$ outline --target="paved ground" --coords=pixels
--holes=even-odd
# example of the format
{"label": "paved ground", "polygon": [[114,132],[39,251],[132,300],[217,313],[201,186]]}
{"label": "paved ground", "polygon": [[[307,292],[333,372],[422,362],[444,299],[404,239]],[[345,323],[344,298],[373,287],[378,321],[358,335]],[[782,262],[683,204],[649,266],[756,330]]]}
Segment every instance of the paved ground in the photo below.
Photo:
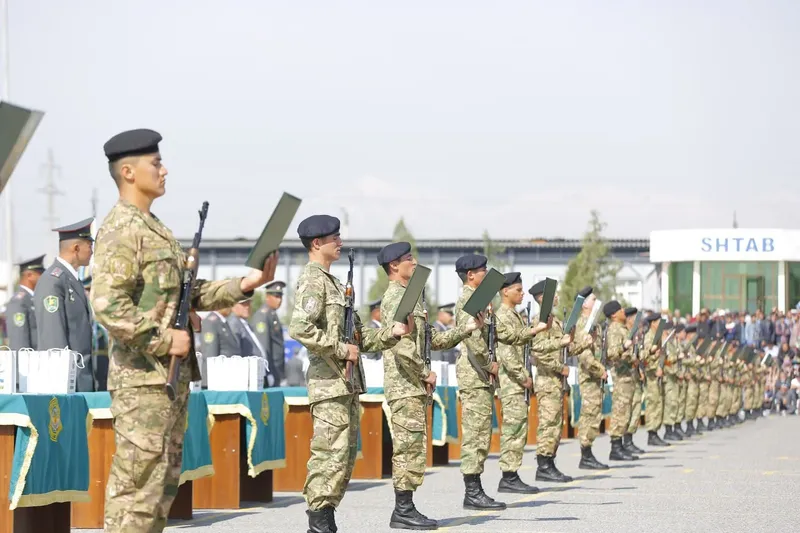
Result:
{"label": "paved ground", "polygon": [[[592,532],[718,532],[785,531],[796,518],[788,507],[793,495],[800,494],[800,418],[773,416],[730,429],[714,432],[670,447],[649,452],[639,462],[622,464],[608,471],[597,473],[578,470],[579,448],[575,439],[562,443],[557,461],[559,468],[576,479],[565,485],[539,483],[541,493],[528,496],[503,495],[509,507],[506,511],[491,513],[462,510],[463,485],[457,465],[431,470],[415,499],[422,513],[440,520],[440,530],[474,532]],[[302,498],[299,494],[277,493],[273,504],[227,512],[197,512],[192,522],[173,522],[166,531],[199,533],[214,532],[274,532],[305,533],[307,524]],[[377,482],[353,482],[337,514],[337,522],[342,533],[390,531],[388,521],[393,505],[393,495],[390,479]],[[489,494],[495,496],[500,475],[496,457],[489,457],[482,483]],[[535,453],[533,447],[526,453],[521,477],[533,483],[535,471]],[[595,454],[602,462],[608,457],[609,439],[603,435],[595,445]],[[642,430],[636,437],[637,444],[645,449],[646,433]]]}

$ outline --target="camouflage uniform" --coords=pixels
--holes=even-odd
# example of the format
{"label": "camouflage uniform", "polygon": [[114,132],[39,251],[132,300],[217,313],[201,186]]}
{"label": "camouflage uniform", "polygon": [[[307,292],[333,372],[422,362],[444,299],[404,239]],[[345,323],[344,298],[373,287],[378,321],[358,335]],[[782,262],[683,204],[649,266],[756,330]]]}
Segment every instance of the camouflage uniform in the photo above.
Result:
{"label": "camouflage uniform", "polygon": [[644,362],[646,379],[646,392],[645,413],[646,427],[649,432],[655,432],[659,430],[662,424],[664,407],[664,399],[657,375],[660,354],[657,349],[654,354],[651,351],[655,338],[655,331],[651,329],[645,334],[644,344],[644,348],[640,354]]}
{"label": "camouflage uniform", "polygon": [[720,388],[719,399],[716,411],[716,417],[723,418],[728,415],[731,401],[731,394],[730,385],[726,382],[731,376],[731,364],[725,353],[720,353],[717,357],[721,359],[722,375],[720,379]]}
{"label": "camouflage uniform", "polygon": [[644,392],[644,385],[641,379],[638,369],[634,366],[633,370],[634,382],[633,396],[632,400],[631,411],[626,433],[632,435],[638,431],[640,425],[642,412],[642,403]]}
{"label": "camouflage uniform", "polygon": [[[304,494],[309,510],[314,511],[337,507],[343,497],[350,479],[356,458],[360,407],[358,395],[365,391],[363,366],[359,364],[354,368],[355,386],[353,392],[349,391],[345,375],[345,367],[348,351],[342,340],[344,335],[345,289],[339,280],[316,262],[308,262],[298,279],[295,294],[295,305],[288,334],[308,349],[310,364],[307,372],[308,394],[313,424],[313,437]],[[377,329],[363,327],[358,314],[354,313],[356,335],[360,335],[359,350],[366,352],[380,351],[395,346],[398,340],[392,334],[392,325]]]}
{"label": "camouflage uniform", "polygon": [[706,414],[710,420],[714,419],[718,416],[717,411],[720,404],[720,399],[722,392],[720,372],[721,373],[722,362],[721,358],[718,356],[709,362],[708,367],[709,372],[708,376],[710,380],[709,389],[709,396],[708,407]]}
{"label": "camouflage uniform", "polygon": [[679,350],[678,342],[674,335],[663,349],[667,351],[664,366],[664,375],[663,379],[664,387],[664,410],[663,423],[668,426],[674,426],[680,423],[678,406],[679,392],[679,387],[677,375],[678,372],[677,365]]}
{"label": "camouflage uniform", "polygon": [[581,401],[581,407],[578,425],[578,432],[581,448],[590,448],[599,434],[599,430],[602,418],[602,409],[603,391],[601,387],[601,382],[605,369],[595,353],[596,347],[590,335],[585,333],[584,330],[588,317],[580,316],[576,328],[577,340],[584,343],[588,340],[591,344],[578,354],[579,371],[578,372]]}
{"label": "camouflage uniform", "polygon": [[[395,489],[405,491],[415,491],[423,482],[426,464],[426,437],[427,393],[425,380],[430,372],[421,355],[425,333],[425,317],[422,305],[418,300],[413,312],[416,330],[401,339],[394,347],[383,351],[384,376],[384,393],[391,410],[392,438],[393,449],[392,460],[392,478]],[[390,281],[381,303],[381,317],[394,317],[406,288],[397,281]],[[445,332],[431,331],[431,350],[449,350],[467,336],[462,326]]]}
{"label": "camouflage uniform", "polygon": [[503,304],[496,313],[497,357],[500,366],[499,373],[499,396],[501,401],[503,414],[501,444],[500,467],[503,472],[517,472],[521,466],[525,444],[527,440],[528,420],[528,407],[525,401],[525,389],[522,384],[531,376],[526,369],[524,358],[524,345],[533,339],[532,330],[523,318],[514,308]]}
{"label": "camouflage uniform", "polygon": [[677,424],[679,425],[686,419],[686,408],[687,386],[687,381],[686,377],[687,373],[685,367],[685,350],[684,346],[679,340],[675,339],[675,343],[678,356],[678,360],[676,363],[676,376],[678,380],[677,416]]}
{"label": "camouflage uniform", "polygon": [[701,420],[704,416],[712,417],[713,413],[709,414],[709,392],[710,388],[709,375],[709,363],[704,357],[702,363],[698,365],[698,372],[699,376],[698,387],[698,398],[697,402],[698,406],[696,417]]}
{"label": "camouflage uniform", "polygon": [[699,393],[698,382],[702,377],[700,373],[698,358],[692,343],[687,341],[683,344],[686,355],[683,364],[687,381],[687,388],[685,413],[687,421],[691,421],[698,417],[698,397]]}
{"label": "camouflage uniform", "polygon": [[631,348],[625,350],[623,345],[629,334],[628,330],[624,324],[612,322],[607,333],[607,359],[612,368],[613,385],[612,396],[612,412],[610,432],[611,438],[621,438],[626,433],[633,407],[634,390],[637,385],[633,372],[636,370],[632,367],[633,353]]}
{"label": "camouflage uniform", "polygon": [[[109,213],[99,230],[95,247],[91,299],[96,319],[108,332],[110,339],[110,362],[108,379],[116,447],[107,482],[105,510],[105,532],[161,532],[165,527],[170,507],[178,489],[190,380],[201,379],[193,346],[188,355],[189,364],[181,365],[177,399],[171,402],[164,393],[172,336],[167,330],[173,324],[180,295],[181,272],[185,263],[185,253],[168,228],[154,215],[149,215],[121,199]],[[228,307],[245,298],[238,279],[212,282],[198,280],[193,288],[192,303],[198,311]]]}

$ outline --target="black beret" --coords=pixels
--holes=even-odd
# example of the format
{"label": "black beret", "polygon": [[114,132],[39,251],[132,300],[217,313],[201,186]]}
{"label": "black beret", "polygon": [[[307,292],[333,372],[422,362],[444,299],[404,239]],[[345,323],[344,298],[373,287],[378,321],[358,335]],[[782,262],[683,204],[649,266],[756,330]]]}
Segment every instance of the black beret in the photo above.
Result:
{"label": "black beret", "polygon": [[603,307],[603,311],[604,315],[608,318],[612,316],[615,313],[622,309],[622,308],[619,302],[615,300],[608,301]]}
{"label": "black beret", "polygon": [[158,143],[162,140],[162,136],[157,132],[147,129],[137,129],[123,132],[116,135],[107,141],[104,146],[104,152],[110,163],[111,162],[130,156],[155,153],[159,151]]}
{"label": "black beret", "polygon": [[287,284],[282,281],[273,281],[269,283],[265,284],[266,294],[283,295],[283,290]]}
{"label": "black beret", "polygon": [[44,272],[45,269],[44,264],[44,255],[42,255],[37,257],[18,263],[21,273],[27,270],[35,271]]}
{"label": "black beret", "polygon": [[449,303],[449,304],[438,306],[438,311],[442,311],[448,313],[452,315],[454,314],[454,309],[455,303]]}
{"label": "black beret", "polygon": [[685,326],[685,331],[688,333],[692,333],[697,331],[697,325],[693,323],[694,324],[689,324]]}
{"label": "black beret", "polygon": [[476,254],[468,254],[470,255],[465,255],[458,258],[455,265],[456,269],[456,272],[466,272],[470,270],[475,270],[483,268],[486,266],[488,260],[485,256]]}
{"label": "black beret", "polygon": [[368,302],[368,306],[371,312],[372,311],[377,308],[379,308],[383,300],[379,299],[372,302]]}
{"label": "black beret", "polygon": [[313,215],[300,222],[298,229],[298,236],[302,239],[313,239],[328,236],[339,232],[340,226],[340,220],[335,217],[327,215]]}
{"label": "black beret", "polygon": [[521,272],[510,272],[504,274],[505,280],[501,288],[506,288],[512,285],[517,284],[522,284],[521,276]]}
{"label": "black beret", "polygon": [[528,291],[531,295],[535,297],[539,295],[543,294],[546,284],[546,280],[541,280],[534,284]]}
{"label": "black beret", "polygon": [[382,248],[377,255],[377,261],[379,265],[384,265],[396,260],[411,252],[411,245],[407,242],[394,242]]}
{"label": "black beret", "polygon": [[650,313],[652,314],[648,314],[644,319],[644,322],[648,324],[655,321],[660,319],[661,317],[660,315],[655,313]]}
{"label": "black beret", "polygon": [[594,289],[590,286],[586,286],[578,292],[578,296],[579,295],[585,298],[592,294],[593,290]]}
{"label": "black beret", "polygon": [[90,241],[94,241],[91,234],[91,225],[94,219],[95,218],[90,217],[79,222],[58,228],[52,230],[59,233],[59,242],[74,239],[82,239]]}
{"label": "black beret", "polygon": [[685,324],[679,323],[675,326],[675,332],[678,333],[679,333],[685,329],[686,329],[686,326],[683,325]]}
{"label": "black beret", "polygon": [[636,307],[630,307],[625,309],[625,313],[626,317],[632,316],[636,314],[637,314],[638,310]]}

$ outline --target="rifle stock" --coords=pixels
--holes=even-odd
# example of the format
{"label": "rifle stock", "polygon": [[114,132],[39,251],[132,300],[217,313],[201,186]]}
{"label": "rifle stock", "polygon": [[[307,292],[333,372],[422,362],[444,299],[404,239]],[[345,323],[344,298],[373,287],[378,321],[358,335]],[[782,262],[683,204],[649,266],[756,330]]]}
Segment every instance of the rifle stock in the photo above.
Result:
{"label": "rifle stock", "polygon": [[[421,297],[424,316],[424,341],[422,354],[425,367],[430,373],[431,365],[431,350],[432,336],[431,327],[429,324],[429,317],[425,295],[425,289],[423,288]],[[428,403],[432,403],[434,388],[435,386],[426,382],[425,385],[428,396]]]}
{"label": "rifle stock", "polygon": [[[354,294],[353,283],[354,257],[355,251],[351,248],[348,253],[349,267],[347,282],[345,288],[345,329],[343,342],[346,344],[358,344],[358,336],[355,330],[354,309]],[[355,366],[353,362],[348,360],[345,367],[345,374],[348,391],[352,393],[355,391],[355,378],[354,374]]]}

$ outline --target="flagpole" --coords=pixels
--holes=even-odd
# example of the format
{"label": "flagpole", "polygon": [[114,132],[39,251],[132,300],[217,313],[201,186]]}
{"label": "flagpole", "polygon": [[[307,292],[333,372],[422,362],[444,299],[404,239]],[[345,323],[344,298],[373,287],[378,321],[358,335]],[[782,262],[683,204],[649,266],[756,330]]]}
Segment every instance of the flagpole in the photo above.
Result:
{"label": "flagpole", "polygon": [[[11,182],[10,177],[3,191],[4,215],[6,247],[6,255],[8,263],[8,271],[6,295],[8,299],[13,293],[14,287],[13,225],[12,206]],[[2,24],[0,27],[0,38],[2,39],[3,59],[3,70],[0,100],[8,102],[10,98],[10,59],[9,36],[9,11],[8,0],[0,0],[0,16],[2,16]]]}

